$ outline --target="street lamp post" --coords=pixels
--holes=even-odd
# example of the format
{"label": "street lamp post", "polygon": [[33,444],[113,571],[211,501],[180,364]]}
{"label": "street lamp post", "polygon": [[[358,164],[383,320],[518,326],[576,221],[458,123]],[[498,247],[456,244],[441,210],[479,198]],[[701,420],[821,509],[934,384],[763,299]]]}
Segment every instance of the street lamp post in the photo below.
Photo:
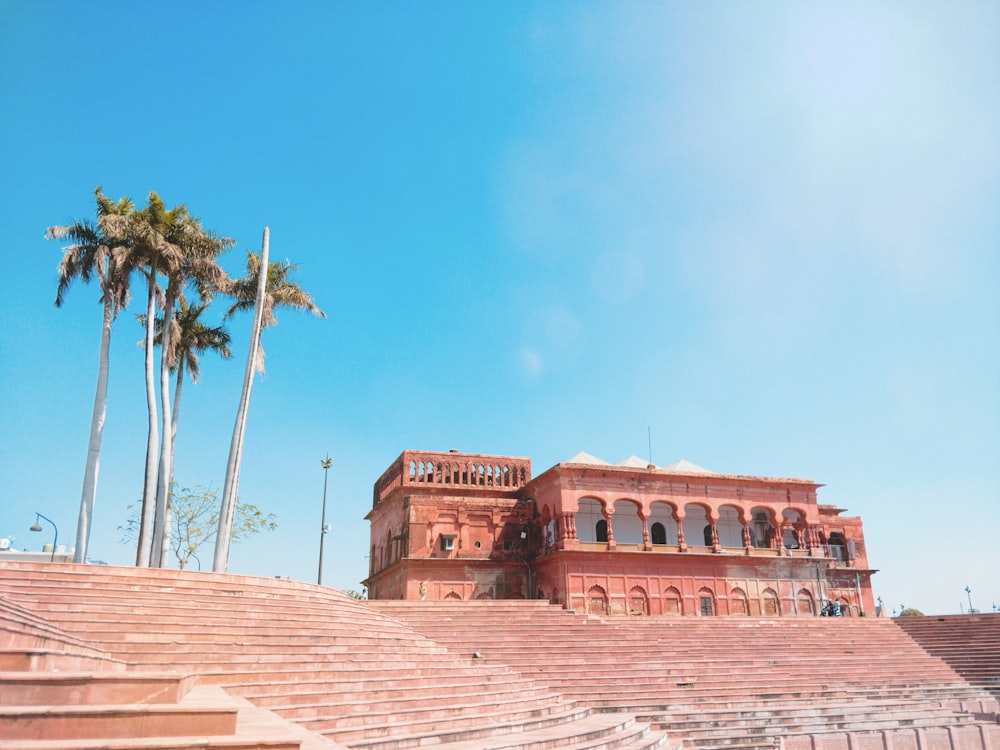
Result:
{"label": "street lamp post", "polygon": [[54,561],[58,537],[58,529],[56,525],[52,520],[37,512],[36,513],[36,522],[28,529],[33,532],[41,532],[43,527],[38,523],[39,519],[44,520],[53,526],[54,530],[54,539],[52,545],[52,552],[50,561]]}
{"label": "street lamp post", "polygon": [[967,585],[964,589],[966,593],[968,598],[969,608],[969,613],[973,613],[974,611],[971,599],[971,588]]}
{"label": "street lamp post", "polygon": [[324,539],[327,532],[327,526],[325,520],[327,491],[328,473],[334,460],[328,456],[320,462],[324,472],[324,485],[321,524],[321,531],[319,551],[319,559],[317,581],[317,585],[322,585]]}

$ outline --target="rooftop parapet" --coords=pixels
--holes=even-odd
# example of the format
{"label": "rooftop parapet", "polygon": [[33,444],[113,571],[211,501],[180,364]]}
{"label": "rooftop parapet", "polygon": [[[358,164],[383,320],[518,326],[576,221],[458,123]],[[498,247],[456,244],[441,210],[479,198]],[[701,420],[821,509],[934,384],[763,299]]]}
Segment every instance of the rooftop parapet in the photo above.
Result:
{"label": "rooftop parapet", "polygon": [[460,453],[456,451],[444,452],[404,451],[387,469],[374,485],[373,507],[377,505],[396,487],[436,485],[468,489],[489,489],[509,491],[518,489],[531,480],[531,459],[518,457]]}

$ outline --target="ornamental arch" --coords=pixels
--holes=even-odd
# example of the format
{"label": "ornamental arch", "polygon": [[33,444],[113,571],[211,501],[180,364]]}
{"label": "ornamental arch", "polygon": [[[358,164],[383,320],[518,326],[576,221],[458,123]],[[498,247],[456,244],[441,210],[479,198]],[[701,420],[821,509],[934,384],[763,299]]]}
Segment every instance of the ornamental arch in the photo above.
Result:
{"label": "ornamental arch", "polygon": [[650,614],[649,602],[649,598],[644,588],[640,586],[633,586],[628,593],[628,599],[629,615],[646,616]]}
{"label": "ornamental arch", "polygon": [[771,512],[767,509],[762,507],[753,507],[751,511],[750,533],[751,543],[754,548],[763,549],[773,547],[773,541],[775,533]]}
{"label": "ornamental arch", "polygon": [[730,614],[738,616],[746,616],[750,614],[749,603],[749,599],[745,591],[739,587],[735,587],[730,591],[729,598]]}
{"label": "ornamental arch", "polygon": [[[587,497],[579,499],[575,520],[576,530],[579,541],[584,542],[595,542],[599,541],[597,532],[599,523],[606,522],[603,503],[594,498]],[[604,541],[607,541],[606,530]]]}
{"label": "ornamental arch", "polygon": [[780,601],[776,591],[770,587],[766,587],[761,594],[761,613],[765,616],[778,616],[781,614]]}
{"label": "ornamental arch", "polygon": [[598,585],[592,585],[587,592],[587,610],[588,614],[604,615],[608,614],[608,595],[604,588]]}
{"label": "ornamental arch", "polygon": [[686,544],[692,546],[711,546],[711,538],[706,545],[706,534],[705,530],[709,525],[708,509],[703,505],[695,503],[688,503],[684,509],[684,519],[682,525],[684,539]]}
{"label": "ornamental arch", "polygon": [[716,523],[718,542],[721,547],[728,548],[740,548],[744,547],[743,526],[738,508],[732,506],[724,505],[719,508],[719,518]]}
{"label": "ornamental arch", "polygon": [[639,506],[634,500],[620,499],[614,502],[614,510],[611,521],[614,541],[618,544],[643,544],[643,522],[639,514]]}
{"label": "ornamental arch", "polygon": [[678,544],[677,523],[675,515],[676,511],[672,504],[657,501],[650,504],[648,523],[650,530],[651,544],[656,545],[671,545],[675,546]]}
{"label": "ornamental arch", "polygon": [[784,509],[781,514],[782,518],[782,546],[788,549],[798,549],[806,546],[802,537],[802,531],[804,524],[802,515],[798,510],[792,509]]}
{"label": "ornamental arch", "polygon": [[664,590],[662,598],[663,602],[663,613],[667,615],[672,615],[679,616],[684,614],[683,599],[679,589],[674,586],[670,586]]}
{"label": "ornamental arch", "polygon": [[714,616],[717,612],[717,607],[716,598],[714,592],[707,587],[701,587],[697,593],[698,611],[699,616]]}

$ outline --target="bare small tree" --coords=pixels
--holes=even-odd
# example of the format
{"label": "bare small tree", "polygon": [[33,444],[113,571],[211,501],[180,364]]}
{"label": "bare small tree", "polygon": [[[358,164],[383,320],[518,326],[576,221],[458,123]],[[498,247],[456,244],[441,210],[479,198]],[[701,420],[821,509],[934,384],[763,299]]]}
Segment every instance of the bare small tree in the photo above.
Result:
{"label": "bare small tree", "polygon": [[[197,551],[215,539],[218,527],[219,507],[217,491],[209,487],[178,488],[174,482],[172,493],[173,500],[171,517],[172,531],[169,541],[180,568],[186,568],[192,557],[200,564]],[[238,502],[235,511],[235,518],[231,532],[231,542],[236,543],[254,534],[275,530],[277,526],[276,516],[272,513],[265,513],[251,503]],[[129,505],[129,519],[119,529],[122,535],[121,543],[135,543],[141,522],[137,505]]]}

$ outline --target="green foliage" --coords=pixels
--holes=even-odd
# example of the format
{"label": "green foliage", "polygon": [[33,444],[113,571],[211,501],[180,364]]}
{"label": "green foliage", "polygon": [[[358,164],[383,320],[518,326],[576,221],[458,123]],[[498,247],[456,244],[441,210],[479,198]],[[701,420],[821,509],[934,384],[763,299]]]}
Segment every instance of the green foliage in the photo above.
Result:
{"label": "green foliage", "polygon": [[923,612],[915,608],[910,607],[906,607],[900,612],[899,616],[924,616]]}
{"label": "green foliage", "polygon": [[[216,489],[197,486],[179,489],[175,482],[172,486],[171,519],[172,531],[171,546],[181,569],[185,568],[193,556],[198,562],[197,551],[214,540],[218,528],[220,503]],[[272,513],[265,513],[252,504],[237,501],[236,513],[230,538],[234,544],[254,534],[275,530],[277,526],[276,516]],[[124,525],[118,527],[122,535],[121,543],[133,543],[137,539],[140,522],[137,504],[129,505],[129,517]]]}

